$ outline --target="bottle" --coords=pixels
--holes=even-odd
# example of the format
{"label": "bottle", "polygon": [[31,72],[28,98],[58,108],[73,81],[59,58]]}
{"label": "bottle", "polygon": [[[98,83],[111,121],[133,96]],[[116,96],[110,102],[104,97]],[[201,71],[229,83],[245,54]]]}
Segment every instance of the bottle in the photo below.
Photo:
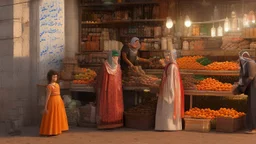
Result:
{"label": "bottle", "polygon": [[214,16],[214,20],[218,20],[219,18],[219,10],[218,12],[217,6],[215,6],[214,10],[214,14],[213,18]]}
{"label": "bottle", "polygon": [[161,49],[163,50],[167,50],[167,39],[164,37],[162,37],[161,40]]}
{"label": "bottle", "polygon": [[217,30],[217,36],[223,36],[223,29],[220,24]]}

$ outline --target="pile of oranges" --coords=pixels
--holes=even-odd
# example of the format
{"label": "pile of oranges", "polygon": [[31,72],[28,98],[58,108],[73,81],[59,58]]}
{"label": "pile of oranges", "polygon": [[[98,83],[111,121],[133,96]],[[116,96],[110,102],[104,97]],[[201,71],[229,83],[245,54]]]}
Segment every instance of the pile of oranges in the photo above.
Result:
{"label": "pile of oranges", "polygon": [[232,84],[228,83],[223,83],[215,79],[211,78],[207,78],[203,80],[199,82],[200,83],[196,85],[198,91],[199,90],[214,91],[231,91],[232,89]]}
{"label": "pile of oranges", "polygon": [[239,67],[238,63],[234,62],[230,62],[226,61],[227,62],[214,62],[206,66],[205,67],[206,70],[238,70],[239,68]]}
{"label": "pile of oranges", "polygon": [[195,60],[199,59],[204,57],[200,56],[187,56],[185,57],[179,58],[177,59],[177,63],[180,69],[187,69],[198,70],[202,70],[206,68]]}
{"label": "pile of oranges", "polygon": [[73,84],[89,84],[93,82],[94,82],[93,78],[92,80],[73,80]]}
{"label": "pile of oranges", "polygon": [[185,112],[185,116],[187,116],[193,118],[211,119],[213,119],[217,117],[221,117],[238,118],[246,115],[245,114],[244,112],[239,112],[235,110],[232,108],[233,109],[225,108],[221,108],[218,110],[212,110],[208,108],[206,109],[200,109],[196,107],[191,109],[190,110]]}

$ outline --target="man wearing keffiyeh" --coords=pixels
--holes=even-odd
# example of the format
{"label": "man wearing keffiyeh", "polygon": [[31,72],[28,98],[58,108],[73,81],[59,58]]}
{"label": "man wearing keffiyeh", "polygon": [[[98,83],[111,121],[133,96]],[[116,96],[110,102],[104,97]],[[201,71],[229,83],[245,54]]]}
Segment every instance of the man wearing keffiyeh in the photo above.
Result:
{"label": "man wearing keffiyeh", "polygon": [[254,60],[252,59],[251,59],[250,55],[247,51],[243,51],[239,53],[240,68],[240,72],[239,81],[238,83],[234,85],[233,90],[232,90],[234,94],[241,94],[243,93],[247,95],[248,97],[247,101],[247,105],[246,124],[248,131],[245,133],[252,134],[256,133],[256,82],[255,78],[256,74],[256,64]]}

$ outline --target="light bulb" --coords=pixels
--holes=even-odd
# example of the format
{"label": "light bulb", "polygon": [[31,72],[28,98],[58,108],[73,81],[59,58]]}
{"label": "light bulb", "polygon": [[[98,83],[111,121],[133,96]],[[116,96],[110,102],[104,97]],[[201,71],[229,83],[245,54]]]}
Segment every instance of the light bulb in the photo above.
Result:
{"label": "light bulb", "polygon": [[166,26],[168,29],[172,28],[173,26],[173,22],[171,18],[169,17],[167,17]]}
{"label": "light bulb", "polygon": [[229,19],[226,17],[224,24],[224,31],[227,32],[229,31]]}
{"label": "light bulb", "polygon": [[184,23],[186,27],[190,27],[192,23],[190,20],[191,19],[187,16],[186,15],[185,22]]}

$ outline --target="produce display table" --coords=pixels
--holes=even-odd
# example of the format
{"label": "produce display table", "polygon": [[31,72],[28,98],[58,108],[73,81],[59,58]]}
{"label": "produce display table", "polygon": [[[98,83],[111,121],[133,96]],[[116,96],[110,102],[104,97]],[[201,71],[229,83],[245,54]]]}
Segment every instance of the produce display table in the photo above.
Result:
{"label": "produce display table", "polygon": [[[123,86],[123,90],[126,91],[135,91],[135,105],[139,104],[140,102],[141,104],[141,98],[138,94],[138,92],[140,92],[144,91],[149,92],[150,90],[150,88],[148,87],[140,87],[136,86],[138,87],[132,86]],[[73,85],[75,84],[71,85],[71,87],[70,91],[77,92],[88,92],[95,93],[95,90],[93,86],[88,86],[80,84],[81,85]]]}
{"label": "produce display table", "polygon": [[190,108],[194,107],[193,106],[193,96],[224,96],[235,97],[239,96],[246,97],[246,95],[233,95],[231,92],[227,91],[206,91],[190,90],[185,90],[184,93],[185,95],[190,96]]}
{"label": "produce display table", "polygon": [[196,75],[208,75],[223,76],[239,76],[239,71],[219,71],[215,70],[217,71],[210,70],[212,71],[208,70],[187,70],[181,69],[180,72],[182,74],[188,74],[190,73]]}

